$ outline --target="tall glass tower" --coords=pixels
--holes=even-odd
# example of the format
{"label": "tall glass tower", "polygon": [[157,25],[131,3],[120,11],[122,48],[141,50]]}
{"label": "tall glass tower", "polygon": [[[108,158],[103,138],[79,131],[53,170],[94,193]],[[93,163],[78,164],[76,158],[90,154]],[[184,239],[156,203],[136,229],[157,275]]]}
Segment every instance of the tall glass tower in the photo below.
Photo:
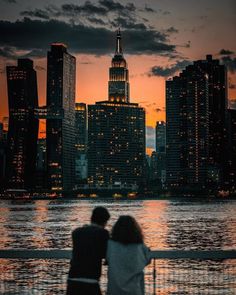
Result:
{"label": "tall glass tower", "polygon": [[124,102],[129,103],[129,77],[128,66],[124,57],[123,56],[121,41],[121,35],[120,30],[117,31],[116,42],[116,49],[115,54],[112,60],[111,66],[109,70],[109,80],[108,84],[109,100],[111,102]]}
{"label": "tall glass tower", "polygon": [[47,149],[47,162],[48,184],[48,188],[55,191],[70,190],[74,187],[75,171],[75,78],[76,62],[75,57],[69,54],[65,45],[61,43],[52,43],[51,49],[48,53],[47,66],[47,102],[48,114],[50,114],[47,119],[47,137],[46,141]]}
{"label": "tall glass tower", "polygon": [[9,125],[7,145],[7,157],[6,172],[7,188],[23,189],[34,188],[34,181],[36,161],[37,142],[38,132],[38,120],[34,116],[34,109],[38,107],[38,97],[36,72],[33,67],[33,61],[29,59],[18,59],[18,63],[17,66],[7,66],[8,103],[9,105]]}

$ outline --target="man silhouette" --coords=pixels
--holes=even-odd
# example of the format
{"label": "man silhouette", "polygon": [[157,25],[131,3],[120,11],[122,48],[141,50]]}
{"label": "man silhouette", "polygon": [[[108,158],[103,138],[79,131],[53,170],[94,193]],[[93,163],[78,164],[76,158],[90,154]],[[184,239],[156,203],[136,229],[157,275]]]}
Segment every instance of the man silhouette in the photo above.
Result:
{"label": "man silhouette", "polygon": [[80,227],[76,229],[72,232],[73,250],[68,279],[67,290],[67,295],[101,295],[99,280],[101,273],[102,259],[105,258],[107,246],[107,242],[109,238],[109,234],[105,227],[110,217],[110,215],[107,209],[103,207],[97,207],[92,211],[91,224]]}

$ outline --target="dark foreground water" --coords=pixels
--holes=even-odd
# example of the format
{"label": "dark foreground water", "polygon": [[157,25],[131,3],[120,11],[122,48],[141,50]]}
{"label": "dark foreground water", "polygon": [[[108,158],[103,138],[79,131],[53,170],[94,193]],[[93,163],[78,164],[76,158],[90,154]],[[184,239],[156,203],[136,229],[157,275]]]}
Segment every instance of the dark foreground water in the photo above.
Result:
{"label": "dark foreground water", "polygon": [[[92,209],[97,205],[106,206],[112,215],[108,225],[109,230],[120,214],[129,214],[134,216],[142,226],[145,236],[145,242],[152,250],[159,249],[199,249],[203,250],[224,249],[236,249],[236,200],[219,201],[215,200],[197,201],[191,202],[184,200],[132,200],[128,201],[104,200],[58,200],[12,201],[0,200],[0,229],[1,249],[15,248],[20,249],[71,249],[71,231],[78,226],[88,223]],[[5,260],[1,259],[0,272],[5,283],[0,286],[0,294],[63,294],[65,286],[64,282],[68,268],[69,261],[40,260]],[[182,291],[178,292],[169,290],[164,291],[164,285],[161,292],[155,294],[206,294],[196,291]],[[218,293],[208,291],[208,294],[236,294],[233,284],[231,289],[223,286]],[[54,278],[55,282],[47,280],[50,276]],[[22,284],[14,283],[20,279]],[[218,262],[217,268],[223,264]],[[64,278],[59,281],[58,276]],[[29,283],[32,288],[29,290]]]}

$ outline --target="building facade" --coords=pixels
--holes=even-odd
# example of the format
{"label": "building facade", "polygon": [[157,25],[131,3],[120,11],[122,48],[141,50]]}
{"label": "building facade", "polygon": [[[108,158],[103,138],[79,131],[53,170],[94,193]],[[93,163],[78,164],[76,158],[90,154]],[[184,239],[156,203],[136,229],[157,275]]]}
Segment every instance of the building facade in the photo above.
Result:
{"label": "building facade", "polygon": [[165,153],[166,145],[166,123],[163,121],[157,121],[156,124],[155,132],[156,136],[156,152],[158,153],[160,152]]}
{"label": "building facade", "polygon": [[194,64],[189,66],[178,76],[166,82],[166,114],[167,118],[166,125],[166,180],[168,188],[187,187],[202,189],[206,188],[208,172],[209,142],[209,113],[208,76],[201,68]]}
{"label": "building facade", "polygon": [[37,83],[36,72],[33,68],[33,61],[29,59],[18,59],[18,66],[7,66],[7,79],[8,93],[9,115],[9,121],[7,145],[6,176],[8,188],[23,189],[33,188],[35,184],[35,171],[37,146],[38,128],[38,121],[34,116],[34,108],[38,107],[38,102]]}
{"label": "building facade", "polygon": [[223,181],[224,175],[224,171],[226,151],[225,149],[227,142],[226,122],[227,104],[227,71],[225,65],[221,65],[219,60],[213,59],[211,55],[207,55],[205,60],[194,61],[194,65],[200,69],[205,72],[208,77],[208,88],[209,110],[209,146],[208,169],[208,185],[214,187],[220,187]]}
{"label": "building facade", "polygon": [[47,57],[47,111],[50,115],[47,120],[46,134],[47,138],[46,144],[47,148],[47,167],[48,189],[57,191],[73,189],[75,176],[75,87],[76,61],[74,57],[68,53],[65,45],[61,43],[53,43]]}
{"label": "building facade", "polygon": [[110,68],[108,101],[97,102],[95,105],[88,105],[88,179],[89,183],[98,186],[128,186],[132,185],[137,186],[143,181],[145,174],[145,110],[136,104],[129,102],[129,93],[128,70],[127,63],[123,56],[121,44],[121,34],[118,30],[116,41],[116,49],[115,54],[112,60],[112,67]]}
{"label": "building facade", "polygon": [[75,162],[76,184],[80,184],[81,180],[85,180],[87,177],[87,124],[87,107],[85,103],[76,103],[75,106],[75,145],[76,151]]}
{"label": "building facade", "polygon": [[236,190],[236,109],[228,109],[227,114],[227,123],[228,137],[227,150],[227,154],[225,158],[226,163],[227,162],[225,171],[224,175],[225,175],[224,187],[227,189],[234,191]]}

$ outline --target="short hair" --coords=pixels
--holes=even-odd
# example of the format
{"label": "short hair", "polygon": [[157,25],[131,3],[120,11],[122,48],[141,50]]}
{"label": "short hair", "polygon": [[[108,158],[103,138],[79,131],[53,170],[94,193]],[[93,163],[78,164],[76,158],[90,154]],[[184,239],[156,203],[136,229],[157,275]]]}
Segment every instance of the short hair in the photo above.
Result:
{"label": "short hair", "polygon": [[92,213],[91,220],[92,223],[95,223],[101,225],[105,224],[109,219],[110,217],[110,215],[108,211],[105,207],[99,206],[97,207],[95,207]]}
{"label": "short hair", "polygon": [[127,215],[122,215],[124,216],[120,216],[118,220],[115,224],[112,229],[111,238],[114,241],[119,242],[123,244],[136,244],[143,243],[143,239],[144,241],[142,230],[140,226],[135,219],[131,216]]}

